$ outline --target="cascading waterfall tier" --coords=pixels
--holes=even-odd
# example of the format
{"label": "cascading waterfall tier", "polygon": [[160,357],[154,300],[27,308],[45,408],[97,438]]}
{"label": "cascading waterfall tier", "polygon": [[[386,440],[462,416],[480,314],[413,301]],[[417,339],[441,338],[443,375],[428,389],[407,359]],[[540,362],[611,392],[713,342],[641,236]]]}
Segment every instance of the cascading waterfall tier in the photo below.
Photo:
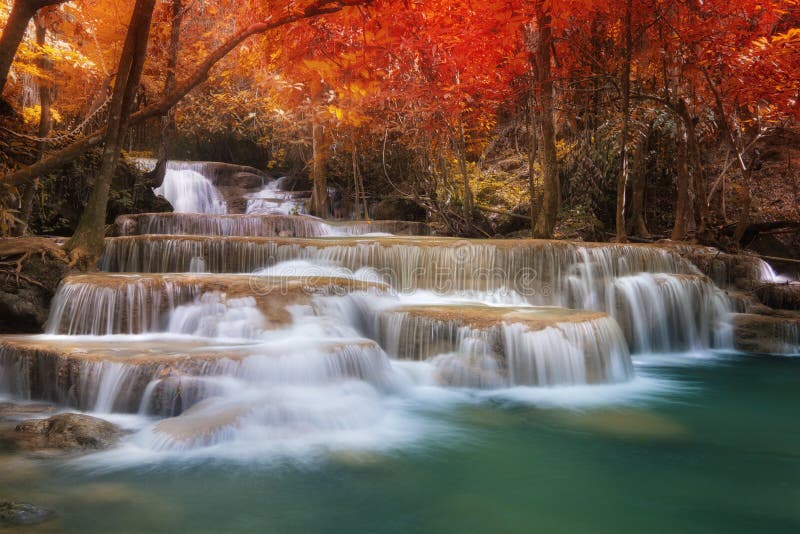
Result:
{"label": "cascading waterfall tier", "polygon": [[636,275],[619,277],[609,285],[606,297],[609,301],[607,306],[624,331],[633,352],[671,352],[710,347],[730,347],[729,330],[725,322],[731,309],[731,303],[725,294],[717,289],[705,276],[643,273]]}
{"label": "cascading waterfall tier", "polygon": [[209,215],[189,213],[156,213],[152,214],[121,215],[115,221],[116,235],[121,236],[146,235],[150,234],[169,235],[247,236],[264,237],[319,237],[383,233],[401,235],[426,235],[428,231],[426,224],[403,221],[353,221],[333,222],[306,215]]}
{"label": "cascading waterfall tier", "polygon": [[[384,284],[356,279],[324,276],[265,276],[226,274],[158,274],[140,275],[94,274],[67,277],[60,286],[52,304],[47,330],[51,334],[82,335],[134,334],[170,331],[176,333],[219,332],[218,323],[236,321],[244,327],[256,329],[276,328],[291,323],[290,307],[310,303],[313,296],[334,294],[338,295],[353,291],[385,292],[388,288]],[[252,314],[256,311],[263,315],[263,319]],[[185,325],[182,329],[175,327],[180,322]],[[188,329],[188,324],[194,324],[196,328]]]}
{"label": "cascading waterfall tier", "polygon": [[385,354],[374,342],[365,340],[349,341],[344,340],[298,344],[292,352],[286,346],[255,343],[228,344],[219,342],[212,345],[197,339],[159,337],[139,340],[106,338],[44,338],[31,336],[8,336],[0,340],[0,393],[13,395],[17,398],[44,400],[100,413],[121,412],[173,416],[208,398],[234,393],[245,384],[259,388],[290,383],[325,383],[346,379],[362,380],[379,387],[391,387],[390,366]]}
{"label": "cascading waterfall tier", "polygon": [[623,382],[633,377],[633,368],[625,340],[616,322],[604,313],[552,308],[524,308],[478,305],[435,305],[431,306],[406,306],[384,310],[377,317],[376,333],[378,341],[393,357],[416,360],[430,359],[437,369],[439,381],[446,385],[460,387],[545,386]]}
{"label": "cascading waterfall tier", "polygon": [[353,270],[363,267],[371,267],[387,274],[393,287],[403,290],[430,289],[443,292],[464,290],[515,289],[545,300],[559,292],[570,276],[580,278],[590,287],[595,278],[602,280],[643,272],[683,274],[699,274],[696,268],[676,254],[657,248],[635,245],[583,244],[541,240],[470,240],[426,237],[307,239],[159,235],[108,238],[101,264],[101,270],[112,272],[184,272],[189,270],[194,259],[201,258],[209,272],[249,272],[285,261],[300,259],[334,262]]}
{"label": "cascading waterfall tier", "polygon": [[231,372],[247,354],[246,348],[238,347],[211,347],[199,340],[177,340],[161,341],[154,339],[129,340],[70,338],[46,339],[22,336],[7,336],[0,341],[0,392],[11,394],[18,398],[44,400],[75,407],[82,410],[133,412],[138,411],[144,392],[151,381],[172,376],[205,376]]}
{"label": "cascading waterfall tier", "polygon": [[603,311],[618,319],[632,348],[637,352],[685,350],[694,347],[726,346],[729,342],[721,325],[730,308],[727,297],[690,263],[668,249],[635,245],[582,244],[537,240],[466,240],[437,238],[305,239],[153,236],[147,239],[134,237],[109,239],[101,268],[110,271],[182,271],[200,263],[203,269],[214,272],[243,272],[291,260],[327,262],[355,270],[366,267],[374,268],[396,291],[431,290],[441,295],[476,292],[512,292],[529,304]]}
{"label": "cascading waterfall tier", "polygon": [[682,244],[668,246],[691,261],[719,287],[751,290],[763,283],[771,283],[779,279],[772,267],[760,257],[754,255],[736,254],[726,254],[715,248]]}

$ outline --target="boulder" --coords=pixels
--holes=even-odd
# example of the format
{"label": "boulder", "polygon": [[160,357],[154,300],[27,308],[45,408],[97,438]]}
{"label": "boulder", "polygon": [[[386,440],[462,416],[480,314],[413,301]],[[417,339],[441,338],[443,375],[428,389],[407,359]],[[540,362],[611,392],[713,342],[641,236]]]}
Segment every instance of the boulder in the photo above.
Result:
{"label": "boulder", "polygon": [[102,419],[82,414],[68,413],[53,416],[46,419],[36,419],[24,421],[15,427],[17,447],[30,450],[45,449],[57,449],[66,450],[83,449],[100,450],[110,448],[117,444],[124,433],[120,427]]}

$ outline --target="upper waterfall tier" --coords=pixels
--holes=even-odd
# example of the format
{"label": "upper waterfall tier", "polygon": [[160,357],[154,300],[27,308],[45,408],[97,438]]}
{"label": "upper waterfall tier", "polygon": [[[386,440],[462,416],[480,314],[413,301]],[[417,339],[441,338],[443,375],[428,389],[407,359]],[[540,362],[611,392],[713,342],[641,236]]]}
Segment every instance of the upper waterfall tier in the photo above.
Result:
{"label": "upper waterfall tier", "polygon": [[[246,207],[246,196],[260,190],[271,178],[262,172],[251,167],[215,162],[187,161],[168,161],[163,183],[153,192],[166,198],[172,205],[176,212],[217,214],[245,212]],[[150,159],[138,159],[137,164],[146,170],[153,170],[157,161]]]}
{"label": "upper waterfall tier", "polygon": [[424,223],[403,221],[328,221],[308,215],[214,215],[187,213],[155,213],[151,214],[123,215],[115,220],[115,231],[118,236],[128,236],[152,234],[226,236],[283,237],[300,237],[304,238],[317,237],[357,235],[380,233],[403,235],[428,235],[428,229]]}
{"label": "upper waterfall tier", "polygon": [[154,189],[154,193],[164,197],[173,207],[176,212],[193,213],[222,214],[227,213],[227,205],[222,195],[208,178],[193,169],[180,169],[168,168],[166,172],[161,186]]}

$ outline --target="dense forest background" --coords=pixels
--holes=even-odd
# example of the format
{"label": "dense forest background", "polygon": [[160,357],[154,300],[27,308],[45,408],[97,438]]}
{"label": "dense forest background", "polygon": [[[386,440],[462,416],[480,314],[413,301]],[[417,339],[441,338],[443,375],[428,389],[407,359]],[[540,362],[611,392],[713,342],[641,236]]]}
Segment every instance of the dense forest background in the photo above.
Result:
{"label": "dense forest background", "polygon": [[109,0],[6,0],[0,4],[0,80],[3,98],[0,122],[0,232],[74,236],[67,247],[91,257],[116,214],[170,209],[150,191],[163,177],[163,165],[145,175],[132,164],[131,156],[224,161],[255,166],[276,176],[293,175],[297,187],[313,189],[310,212],[328,217],[328,187],[341,190],[351,216],[427,220],[441,233],[465,236],[528,236],[596,240],[693,240],[730,249],[749,246],[766,255],[797,258],[800,211],[800,74],[800,6],[795,0],[665,0],[344,1]]}

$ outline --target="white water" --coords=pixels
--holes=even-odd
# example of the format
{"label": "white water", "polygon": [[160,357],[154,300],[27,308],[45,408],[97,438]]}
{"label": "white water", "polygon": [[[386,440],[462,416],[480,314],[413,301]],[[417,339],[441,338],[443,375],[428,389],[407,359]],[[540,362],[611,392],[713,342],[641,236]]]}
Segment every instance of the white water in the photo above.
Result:
{"label": "white water", "polygon": [[[307,458],[326,453],[404,448],[433,437],[444,439],[457,430],[432,421],[431,414],[472,402],[503,402],[576,408],[646,401],[681,386],[653,375],[647,364],[650,354],[689,350],[708,355],[708,347],[728,347],[724,325],[730,305],[722,292],[684,260],[661,249],[630,246],[596,246],[543,242],[513,243],[399,238],[319,239],[186,238],[149,236],[111,239],[101,266],[108,271],[237,273],[233,276],[206,274],[188,282],[175,275],[102,275],[66,279],[54,301],[48,331],[44,341],[64,347],[65,359],[48,359],[34,372],[25,351],[0,346],[0,391],[21,399],[34,396],[37,376],[62,376],[39,395],[122,421],[135,430],[122,447],[96,456],[105,465],[202,458],[268,461],[286,456]],[[213,214],[225,213],[224,203],[212,183],[194,168],[172,170],[162,189],[178,211]],[[298,212],[303,202],[274,182],[248,201],[247,213],[288,214]],[[338,279],[327,291],[294,301],[289,290],[266,296],[259,291],[264,280],[307,283],[311,280]],[[202,228],[216,236],[265,227],[260,223],[199,219],[173,223],[185,233]],[[342,235],[342,230],[321,221],[302,219],[308,233],[327,227],[326,235]],[[347,282],[374,283],[374,290],[352,289]],[[288,323],[273,319],[278,310],[288,314]],[[601,312],[578,315],[558,307]]]}
{"label": "white water", "polygon": [[175,212],[190,213],[221,214],[227,213],[227,205],[222,196],[210,180],[202,174],[194,170],[188,169],[172,169],[168,168],[161,186],[154,189],[154,193],[163,197],[171,203]]}
{"label": "white water", "polygon": [[265,186],[260,192],[250,195],[247,201],[246,214],[264,214],[287,215],[301,214],[305,213],[304,203],[304,199],[295,193],[281,190],[287,178],[283,177],[276,180]]}

